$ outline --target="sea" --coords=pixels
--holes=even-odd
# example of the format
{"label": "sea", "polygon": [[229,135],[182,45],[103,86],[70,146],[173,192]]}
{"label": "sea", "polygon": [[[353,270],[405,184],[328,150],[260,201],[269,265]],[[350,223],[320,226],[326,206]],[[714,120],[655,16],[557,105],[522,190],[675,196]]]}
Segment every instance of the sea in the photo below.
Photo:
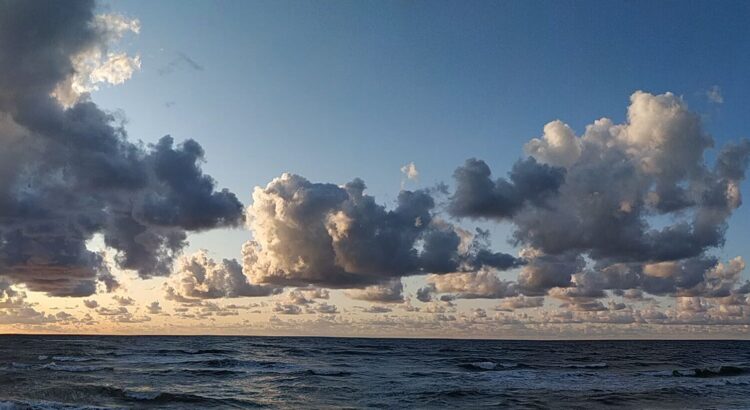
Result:
{"label": "sea", "polygon": [[579,409],[627,408],[640,409],[750,409],[750,341],[536,341],[322,338],[308,337],[72,336],[0,335],[0,409],[69,409],[136,408],[213,409],[227,408],[346,409],[460,408]]}

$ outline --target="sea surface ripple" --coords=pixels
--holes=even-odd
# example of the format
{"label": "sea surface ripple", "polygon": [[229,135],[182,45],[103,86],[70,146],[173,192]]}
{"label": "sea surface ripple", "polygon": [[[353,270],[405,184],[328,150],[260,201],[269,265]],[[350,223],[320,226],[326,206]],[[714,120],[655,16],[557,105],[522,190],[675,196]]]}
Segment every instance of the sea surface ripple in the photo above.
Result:
{"label": "sea surface ripple", "polygon": [[735,409],[750,408],[750,341],[524,341],[364,339],[288,337],[194,337],[38,336],[0,335],[0,409],[197,408],[327,408],[340,409],[379,408],[614,408]]}

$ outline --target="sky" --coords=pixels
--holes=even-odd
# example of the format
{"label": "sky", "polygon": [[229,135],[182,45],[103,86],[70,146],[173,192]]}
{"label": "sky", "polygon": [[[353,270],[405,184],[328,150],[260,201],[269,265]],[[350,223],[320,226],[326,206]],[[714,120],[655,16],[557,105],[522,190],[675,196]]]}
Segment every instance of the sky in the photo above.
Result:
{"label": "sky", "polygon": [[750,327],[748,272],[750,213],[740,198],[750,187],[745,177],[750,149],[743,115],[749,107],[750,30],[746,24],[750,8],[745,2],[555,2],[123,1],[51,3],[2,2],[0,40],[0,174],[0,330],[6,332],[229,334],[514,338],[746,338]]}

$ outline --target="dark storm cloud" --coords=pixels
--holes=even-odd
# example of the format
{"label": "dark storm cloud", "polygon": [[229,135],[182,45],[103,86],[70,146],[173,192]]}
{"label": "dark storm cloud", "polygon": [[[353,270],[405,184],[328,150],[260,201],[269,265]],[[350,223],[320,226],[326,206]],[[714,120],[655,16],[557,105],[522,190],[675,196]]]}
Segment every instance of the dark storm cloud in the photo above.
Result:
{"label": "dark storm cloud", "polygon": [[94,293],[99,281],[110,291],[117,287],[101,256],[87,249],[86,242],[96,234],[102,234],[105,243],[115,251],[119,267],[136,270],[142,277],[169,274],[173,260],[185,245],[186,232],[240,224],[242,220],[242,205],[231,192],[216,190],[214,181],[200,170],[205,155],[199,144],[191,140],[176,145],[169,136],[152,146],[130,142],[125,130],[112,115],[103,111],[83,94],[63,105],[59,99],[70,94],[71,77],[80,73],[72,62],[76,57],[93,49],[104,50],[114,34],[93,15],[93,1],[2,1],[0,5],[0,175],[0,273],[34,290],[57,296],[85,296]]}
{"label": "dark storm cloud", "polygon": [[[400,191],[395,208],[391,209],[376,203],[372,196],[366,195],[364,182],[357,179],[343,186],[311,182],[299,175],[285,174],[271,182],[264,188],[256,188],[253,195],[253,205],[248,208],[248,219],[255,238],[243,248],[245,273],[256,283],[303,286],[310,285],[337,288],[363,288],[371,285],[369,296],[360,295],[367,300],[402,300],[399,277],[427,273],[445,273],[461,271],[474,271],[485,266],[507,269],[518,265],[522,262],[511,256],[490,251],[487,244],[477,238],[468,246],[462,246],[462,242],[470,239],[456,227],[435,217],[435,201],[428,190]],[[399,291],[387,292],[376,291],[395,288]]]}

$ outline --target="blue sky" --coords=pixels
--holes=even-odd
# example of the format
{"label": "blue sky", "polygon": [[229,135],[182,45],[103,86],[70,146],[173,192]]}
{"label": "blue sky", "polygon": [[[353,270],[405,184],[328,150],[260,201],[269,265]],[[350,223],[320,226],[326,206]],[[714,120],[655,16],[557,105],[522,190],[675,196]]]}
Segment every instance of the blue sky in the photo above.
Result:
{"label": "blue sky", "polygon": [[[560,118],[580,134],[590,122],[604,116],[621,123],[632,91],[675,92],[704,117],[704,125],[719,144],[745,136],[750,36],[745,17],[750,6],[742,2],[722,2],[719,8],[707,2],[590,2],[580,1],[518,2],[472,2],[470,7],[458,2],[407,2],[163,1],[159,2],[111,1],[102,7],[141,20],[142,31],[122,45],[142,56],[142,68],[125,86],[105,88],[95,94],[95,101],[109,109],[123,109],[131,137],[150,142],[165,134],[199,140],[207,151],[206,171],[248,203],[251,190],[283,172],[295,172],[315,181],[345,182],[361,176],[378,200],[392,204],[402,178],[398,168],[413,160],[420,171],[419,182],[409,187],[428,186],[440,181],[451,182],[452,171],[468,157],[483,158],[498,175],[522,155],[523,143],[541,134],[544,123]],[[247,233],[222,231],[200,235],[191,240],[196,247],[209,247],[220,255],[233,256]],[[734,214],[723,254],[750,256],[743,235],[750,227],[747,206]],[[718,85],[724,102],[718,105],[707,100],[706,91]],[[504,238],[505,229],[494,227],[496,242]],[[193,66],[179,56],[183,55],[199,65]]]}

